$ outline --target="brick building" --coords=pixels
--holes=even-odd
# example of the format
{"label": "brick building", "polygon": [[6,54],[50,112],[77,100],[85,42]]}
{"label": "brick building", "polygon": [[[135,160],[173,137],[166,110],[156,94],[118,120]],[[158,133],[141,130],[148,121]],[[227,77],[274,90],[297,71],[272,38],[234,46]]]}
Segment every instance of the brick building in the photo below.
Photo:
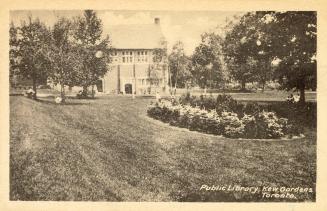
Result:
{"label": "brick building", "polygon": [[162,92],[168,92],[168,73],[167,68],[164,67],[164,61],[154,64],[153,60],[154,50],[159,48],[166,49],[166,42],[160,27],[160,18],[155,18],[153,24],[133,25],[120,25],[108,27],[104,26],[104,35],[109,35],[113,49],[112,54],[112,61],[108,68],[110,69],[106,75],[97,83],[97,88],[98,92],[117,94],[119,93],[130,94],[133,92],[136,94],[152,94],[157,91]]}

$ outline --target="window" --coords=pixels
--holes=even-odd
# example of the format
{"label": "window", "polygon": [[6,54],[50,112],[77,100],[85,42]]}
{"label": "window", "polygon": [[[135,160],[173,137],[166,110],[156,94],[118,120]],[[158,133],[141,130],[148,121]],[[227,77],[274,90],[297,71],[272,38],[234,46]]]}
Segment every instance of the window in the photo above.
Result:
{"label": "window", "polygon": [[148,61],[147,55],[147,51],[138,51],[137,54],[136,61],[139,63],[143,63]]}
{"label": "window", "polygon": [[117,51],[112,51],[111,54],[111,56],[117,56]]}
{"label": "window", "polygon": [[147,51],[145,51],[144,61],[147,62],[148,60]]}
{"label": "window", "polygon": [[122,54],[122,59],[123,63],[133,63],[133,52],[131,51],[123,51]]}
{"label": "window", "polygon": [[118,60],[118,52],[114,50],[110,52],[110,56],[113,62],[117,62]]}

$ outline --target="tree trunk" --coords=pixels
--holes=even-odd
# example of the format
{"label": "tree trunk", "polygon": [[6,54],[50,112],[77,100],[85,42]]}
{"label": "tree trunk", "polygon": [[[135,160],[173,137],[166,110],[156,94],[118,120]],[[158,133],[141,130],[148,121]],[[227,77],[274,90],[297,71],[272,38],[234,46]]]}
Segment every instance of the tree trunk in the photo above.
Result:
{"label": "tree trunk", "polygon": [[63,84],[61,84],[61,93],[62,103],[66,102],[65,101],[65,85]]}
{"label": "tree trunk", "polygon": [[93,100],[95,97],[94,85],[92,85],[92,91],[91,89],[92,95]]}
{"label": "tree trunk", "polygon": [[148,92],[151,96],[151,90],[152,92],[151,88],[152,90],[152,82],[151,78],[152,74],[152,68],[151,70],[152,66],[151,68],[149,64],[149,76],[148,74],[149,81],[149,85],[148,90],[149,88]]}
{"label": "tree trunk", "polygon": [[172,95],[172,79],[170,69],[168,65],[169,76],[170,90],[170,95]]}
{"label": "tree trunk", "polygon": [[88,89],[87,91],[88,86],[85,85],[83,86],[82,97],[86,97],[85,98],[87,97],[87,93]]}
{"label": "tree trunk", "polygon": [[150,77],[149,80],[149,90],[148,92],[151,96],[152,90],[152,81]]}
{"label": "tree trunk", "polygon": [[262,94],[264,92],[265,88],[265,82],[266,81],[262,82]]}
{"label": "tree trunk", "polygon": [[33,77],[32,81],[33,85],[33,89],[34,93],[32,97],[35,101],[37,98],[37,83],[35,78]]}
{"label": "tree trunk", "polygon": [[177,79],[175,79],[174,93],[174,95],[176,95],[177,85]]}
{"label": "tree trunk", "polygon": [[245,89],[246,84],[245,80],[242,80],[241,83],[241,90],[244,91]]}
{"label": "tree trunk", "polygon": [[179,70],[179,59],[177,59],[177,68],[175,78],[175,82],[174,95],[176,95],[177,81],[178,74]]}
{"label": "tree trunk", "polygon": [[300,83],[301,83],[300,86],[299,91],[300,89],[300,99],[299,103],[301,104],[305,104],[305,84],[303,79]]}

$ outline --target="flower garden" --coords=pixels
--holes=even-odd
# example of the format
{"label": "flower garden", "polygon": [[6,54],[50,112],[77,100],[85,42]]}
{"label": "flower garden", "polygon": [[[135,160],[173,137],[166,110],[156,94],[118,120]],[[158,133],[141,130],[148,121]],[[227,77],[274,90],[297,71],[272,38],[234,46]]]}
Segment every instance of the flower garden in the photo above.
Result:
{"label": "flower garden", "polygon": [[238,102],[228,95],[218,95],[217,98],[201,96],[199,97],[190,97],[190,95],[186,95],[176,100],[161,99],[160,101],[150,104],[147,110],[148,115],[153,118],[168,123],[173,126],[184,128],[209,134],[220,135],[231,138],[264,139],[291,138],[295,136],[303,136],[300,132],[298,125],[281,116],[276,114],[274,111],[269,111],[263,107],[255,103],[249,103],[245,105]]}

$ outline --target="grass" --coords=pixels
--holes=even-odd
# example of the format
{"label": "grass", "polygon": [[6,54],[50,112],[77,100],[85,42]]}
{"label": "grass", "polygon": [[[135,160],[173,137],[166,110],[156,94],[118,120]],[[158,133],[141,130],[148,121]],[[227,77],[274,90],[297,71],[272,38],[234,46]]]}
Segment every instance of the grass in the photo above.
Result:
{"label": "grass", "polygon": [[[236,92],[226,91],[226,94],[232,95],[233,98],[239,101],[285,101],[289,94],[294,94],[296,93],[280,90],[265,90],[265,92],[258,91],[256,92],[240,92],[242,91]],[[48,96],[52,95],[54,96],[58,96],[60,95],[60,91],[51,89],[37,89],[38,96],[39,95]],[[305,95],[306,101],[311,102],[316,102],[316,92],[314,92],[306,91]],[[21,95],[27,90],[21,89],[13,89],[13,87],[10,91],[10,95]],[[70,91],[66,90],[66,95],[71,96],[76,96],[76,92],[74,91]],[[197,91],[192,91],[192,95],[198,96],[203,94],[203,89],[201,92]],[[221,92],[215,92],[213,93],[207,93],[208,96],[213,95],[213,96],[217,96],[219,94],[224,94]],[[185,90],[181,90],[176,94],[181,95],[186,93],[186,89]]]}
{"label": "grass", "polygon": [[[151,99],[139,98],[133,100],[129,97],[104,97],[93,100],[84,100],[68,99],[68,105],[57,105],[48,99],[36,102],[21,96],[11,96],[10,104],[10,200],[17,200],[131,201],[277,201],[272,199],[263,199],[260,194],[251,194],[236,192],[214,192],[199,190],[203,184],[212,185],[275,186],[316,188],[316,132],[311,130],[305,132],[306,138],[288,141],[268,141],[240,140],[202,134],[169,126],[146,116],[146,107]],[[290,199],[287,201],[315,201],[315,193],[297,194],[297,200]]]}
{"label": "grass", "polygon": [[[235,99],[239,101],[285,101],[289,94],[291,94],[295,95],[297,93],[295,93],[284,91],[270,90],[268,90],[264,92],[259,91],[255,92],[243,93],[229,93],[227,90],[226,93],[230,95]],[[307,91],[305,94],[306,101],[311,102],[316,102],[316,92],[311,92]],[[218,94],[223,94],[221,93],[212,93],[213,96],[216,96]],[[196,93],[193,95],[200,95],[203,93]],[[209,95],[211,94],[206,94]]]}

